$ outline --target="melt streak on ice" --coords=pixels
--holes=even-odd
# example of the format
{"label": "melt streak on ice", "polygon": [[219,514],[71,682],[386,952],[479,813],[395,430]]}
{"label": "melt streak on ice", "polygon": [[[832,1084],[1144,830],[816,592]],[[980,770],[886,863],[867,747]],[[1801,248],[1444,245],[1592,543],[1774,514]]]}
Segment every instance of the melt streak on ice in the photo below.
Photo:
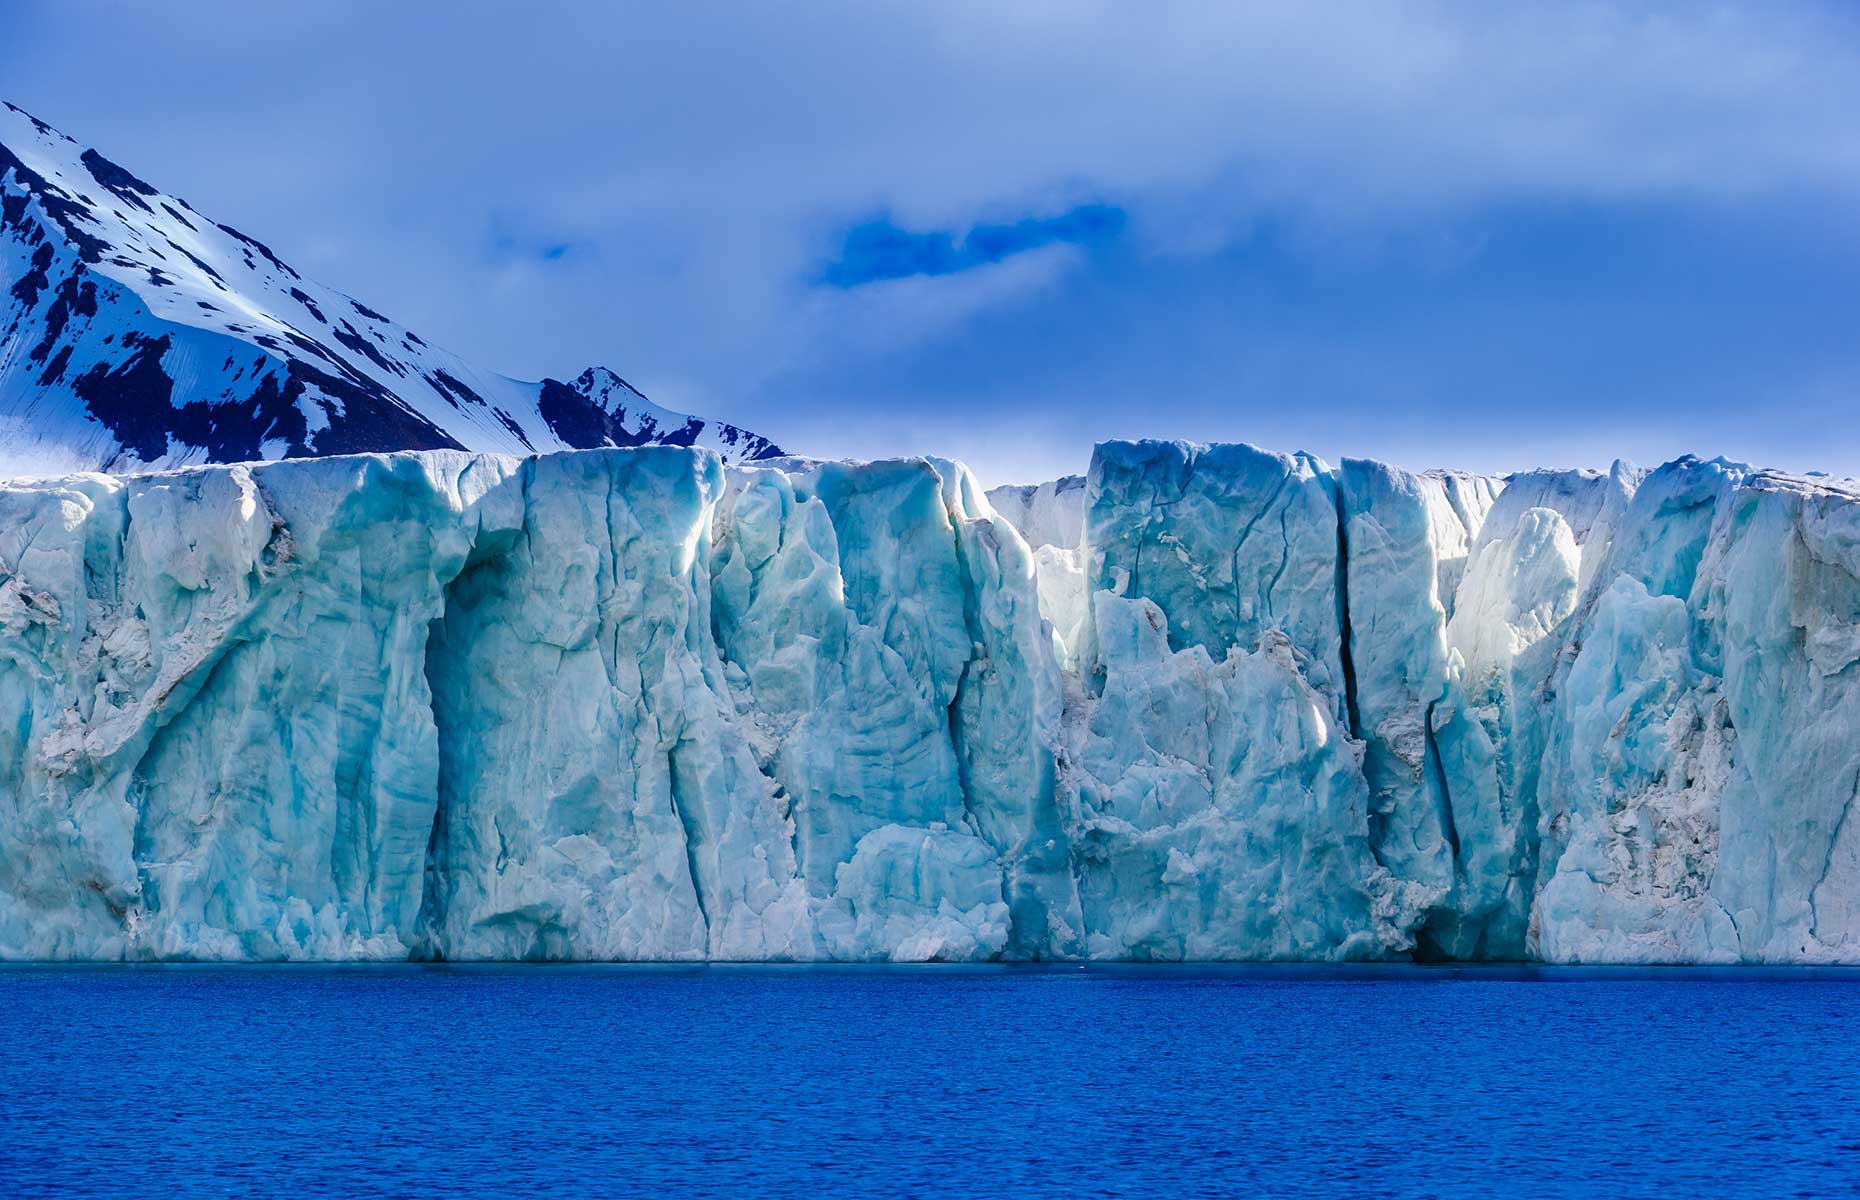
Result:
{"label": "melt streak on ice", "polygon": [[966,469],[945,461],[725,463],[707,450],[665,447],[509,457],[434,450],[0,486],[0,957],[58,959],[1268,959],[1485,958],[1588,962],[1860,961],[1860,495],[1847,486],[1685,458],[1651,472],[1538,472],[1498,479],[1214,445],[1105,443],[1085,479],[983,495]]}

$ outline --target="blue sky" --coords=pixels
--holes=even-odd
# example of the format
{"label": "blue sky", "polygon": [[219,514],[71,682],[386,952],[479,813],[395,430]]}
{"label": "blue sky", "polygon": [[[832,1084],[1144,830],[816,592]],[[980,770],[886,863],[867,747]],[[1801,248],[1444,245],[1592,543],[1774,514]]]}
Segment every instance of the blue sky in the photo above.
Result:
{"label": "blue sky", "polygon": [[1083,470],[1095,439],[1171,435],[1482,469],[1714,455],[1860,474],[1860,25],[1847,7],[1811,5],[1153,5],[1095,4],[544,6],[520,21],[501,5],[196,4],[176,18],[144,6],[15,0],[0,11],[0,93],[203,210],[265,239],[296,265],[492,368],[530,379],[609,364],[662,403],[747,424],[796,450],[831,455],[937,452],[966,458],[991,482]]}

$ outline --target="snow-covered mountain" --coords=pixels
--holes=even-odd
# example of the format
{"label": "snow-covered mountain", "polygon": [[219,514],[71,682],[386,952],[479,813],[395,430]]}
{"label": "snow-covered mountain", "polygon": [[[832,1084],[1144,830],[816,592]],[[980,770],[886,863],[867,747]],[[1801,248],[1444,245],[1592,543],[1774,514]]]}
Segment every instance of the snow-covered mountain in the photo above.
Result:
{"label": "snow-covered mountain", "polygon": [[359,301],[302,276],[260,242],[212,220],[11,104],[0,108],[0,471],[123,469],[373,451],[454,448],[520,454],[566,449],[655,444],[708,447],[737,462],[780,455],[777,445],[745,429],[659,408],[610,370],[592,367],[570,381],[518,381],[469,364]]}

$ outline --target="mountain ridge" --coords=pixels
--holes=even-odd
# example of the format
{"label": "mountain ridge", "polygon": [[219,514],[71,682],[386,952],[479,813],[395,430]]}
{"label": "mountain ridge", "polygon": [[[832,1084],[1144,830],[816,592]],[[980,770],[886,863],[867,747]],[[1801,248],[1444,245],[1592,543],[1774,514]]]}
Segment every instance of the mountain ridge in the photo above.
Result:
{"label": "mountain ridge", "polygon": [[783,454],[771,440],[737,426],[662,408],[606,367],[589,367],[569,382],[515,380],[469,363],[346,293],[304,277],[259,240],[214,220],[13,104],[0,102],[0,446],[0,470],[26,468],[125,470],[361,452],[446,449],[523,454],[569,449],[658,444],[708,447],[734,462]]}

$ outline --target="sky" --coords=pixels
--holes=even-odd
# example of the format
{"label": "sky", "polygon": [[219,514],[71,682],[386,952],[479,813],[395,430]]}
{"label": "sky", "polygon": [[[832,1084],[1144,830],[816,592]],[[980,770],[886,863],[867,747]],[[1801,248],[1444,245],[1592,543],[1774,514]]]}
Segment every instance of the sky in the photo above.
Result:
{"label": "sky", "polygon": [[1833,5],[1594,4],[752,3],[671,5],[195,2],[175,9],[84,0],[0,4],[0,94],[211,216],[262,238],[292,264],[486,367],[529,380],[609,365],[663,405],[733,421],[808,455],[867,457],[935,452],[967,460],[989,484],[1084,471],[1096,440],[1166,436],[1489,471],[1720,455],[1761,464],[1860,475],[1860,7]]}

